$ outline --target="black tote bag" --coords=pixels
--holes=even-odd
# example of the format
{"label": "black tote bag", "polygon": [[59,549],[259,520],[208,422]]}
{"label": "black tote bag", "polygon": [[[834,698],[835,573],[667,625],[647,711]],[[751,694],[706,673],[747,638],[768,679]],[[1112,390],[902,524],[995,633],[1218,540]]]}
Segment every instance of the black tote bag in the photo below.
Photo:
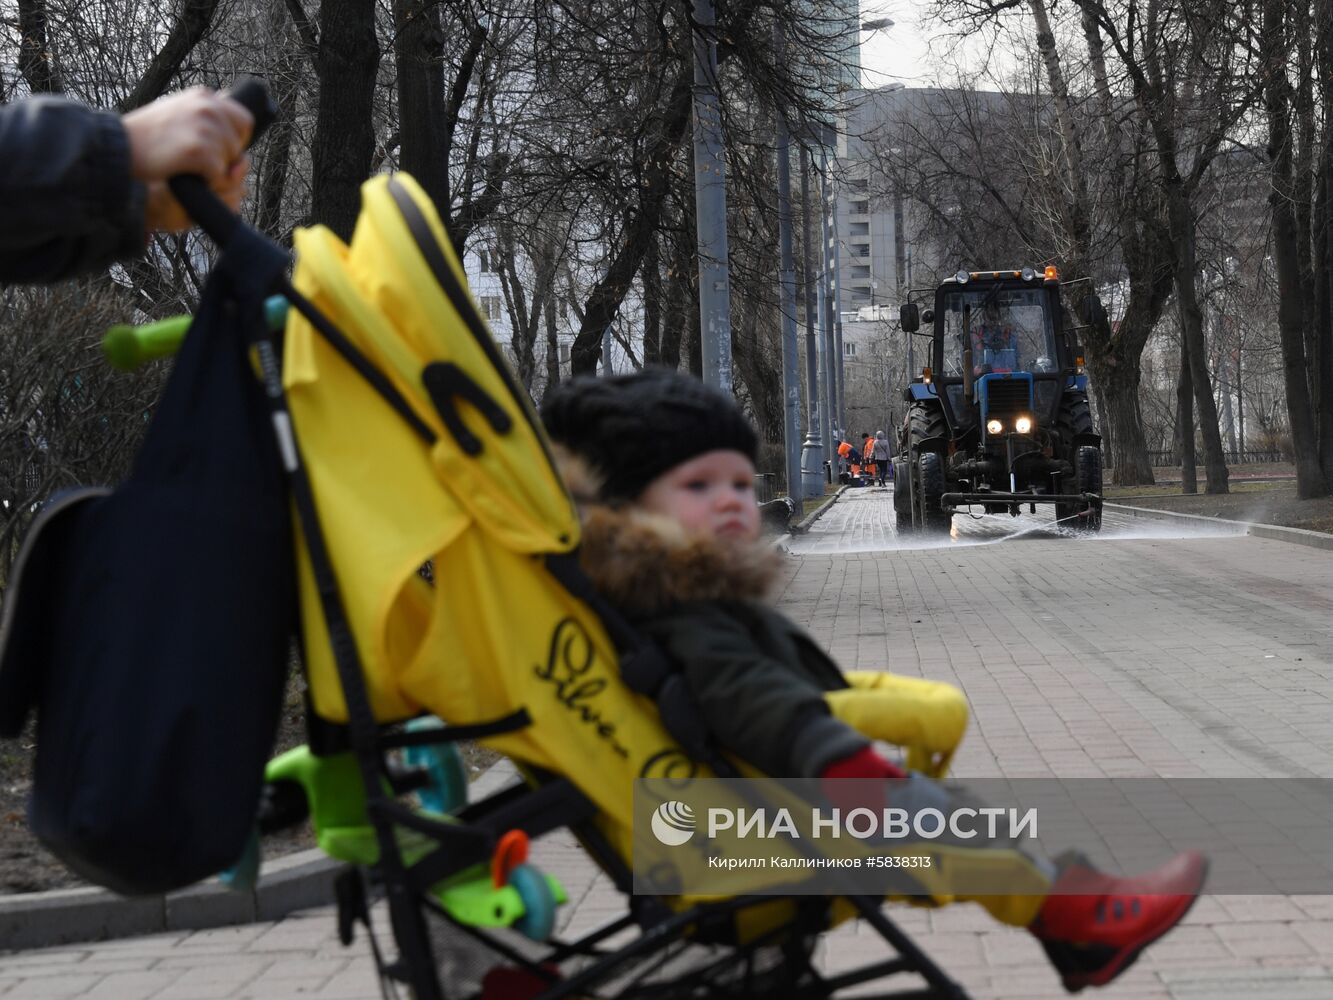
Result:
{"label": "black tote bag", "polygon": [[248,230],[234,239],[213,273],[129,479],[114,491],[83,491],[51,502],[28,534],[0,619],[0,734],[16,735],[33,707],[37,713],[37,751],[29,819],[37,837],[75,872],[124,894],[158,893],[213,875],[238,860],[255,817],[265,764],[277,731],[296,611],[290,515],[283,468],[263,390],[249,357],[249,343],[263,334],[263,290],[286,264],[286,255]]}

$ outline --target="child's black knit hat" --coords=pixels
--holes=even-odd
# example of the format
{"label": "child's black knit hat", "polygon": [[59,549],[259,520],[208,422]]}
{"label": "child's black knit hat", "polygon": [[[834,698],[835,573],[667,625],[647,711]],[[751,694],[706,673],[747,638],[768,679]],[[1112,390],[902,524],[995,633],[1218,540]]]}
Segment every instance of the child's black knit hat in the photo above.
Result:
{"label": "child's black knit hat", "polygon": [[756,460],[758,441],[753,427],[731,396],[687,374],[662,368],[650,368],[630,374],[600,378],[585,376],[561,383],[546,392],[540,415],[552,439],[587,460],[603,478],[602,497],[607,500],[634,500],[657,477],[679,464],[713,450],[734,450]]}

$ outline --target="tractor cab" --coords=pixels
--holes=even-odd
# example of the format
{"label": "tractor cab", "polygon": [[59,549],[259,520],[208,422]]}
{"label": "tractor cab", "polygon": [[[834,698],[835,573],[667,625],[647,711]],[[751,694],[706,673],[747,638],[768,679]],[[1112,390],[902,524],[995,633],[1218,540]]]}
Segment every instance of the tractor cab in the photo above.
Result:
{"label": "tractor cab", "polygon": [[982,436],[995,419],[1010,430],[1014,421],[1026,417],[1030,424],[1050,422],[1064,381],[1077,374],[1076,358],[1063,329],[1058,278],[1053,267],[1040,274],[1030,269],[1012,272],[960,272],[937,288],[934,315],[934,367],[944,394],[943,403],[950,423],[962,428],[977,428]]}
{"label": "tractor cab", "polygon": [[941,291],[938,312],[942,336],[943,355],[939,368],[945,377],[962,376],[970,349],[974,377],[994,373],[1007,374],[1017,371],[1056,371],[1059,352],[1055,336],[1055,319],[1045,290],[1037,288],[1005,288],[996,284],[988,289],[960,287]]}
{"label": "tractor cab", "polygon": [[[1096,530],[1100,523],[1101,484],[1100,439],[1092,430],[1080,351],[1065,328],[1059,276],[1055,266],[1040,270],[958,272],[934,289],[933,309],[922,311],[911,301],[901,308],[902,329],[910,335],[927,323],[933,338],[932,366],[903,390],[909,409],[898,440],[906,488],[896,499],[901,530],[944,530],[956,510],[1017,514],[1021,505],[1055,504],[1057,520],[1077,530]],[[1086,295],[1081,307],[1090,317],[1105,320],[1095,295]]]}

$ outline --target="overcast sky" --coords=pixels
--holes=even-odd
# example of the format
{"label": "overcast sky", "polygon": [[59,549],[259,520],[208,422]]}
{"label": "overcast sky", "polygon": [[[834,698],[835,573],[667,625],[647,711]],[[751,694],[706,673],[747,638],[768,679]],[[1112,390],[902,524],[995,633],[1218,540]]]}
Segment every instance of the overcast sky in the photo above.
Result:
{"label": "overcast sky", "polygon": [[[981,38],[961,43],[956,34],[926,19],[927,4],[919,0],[861,0],[861,18],[864,23],[887,17],[895,21],[892,27],[864,34],[861,39],[862,85],[870,89],[898,81],[908,87],[940,85],[942,75],[947,81],[955,73],[943,65],[946,54],[952,59],[961,56],[967,69],[975,71],[987,66],[996,69],[1013,68],[1015,60],[1003,43],[995,50]],[[1026,22],[1010,19],[1011,25],[1020,26]]]}
{"label": "overcast sky", "polygon": [[863,23],[889,16],[895,23],[892,27],[862,35],[861,54],[863,86],[873,88],[897,81],[909,86],[928,84],[933,75],[930,71],[927,44],[919,20],[917,5],[906,0],[863,0],[861,14]]}

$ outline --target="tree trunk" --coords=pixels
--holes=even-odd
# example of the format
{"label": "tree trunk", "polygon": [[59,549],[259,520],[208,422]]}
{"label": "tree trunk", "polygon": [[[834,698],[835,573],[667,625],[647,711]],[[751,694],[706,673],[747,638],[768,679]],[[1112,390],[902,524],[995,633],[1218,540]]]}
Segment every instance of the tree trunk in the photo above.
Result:
{"label": "tree trunk", "polygon": [[667,280],[663,314],[663,327],[660,352],[660,364],[674,371],[679,368],[682,351],[682,342],[687,322],[686,311],[690,304],[689,283],[690,265],[693,258],[686,236],[671,240],[672,257]]}
{"label": "tree trunk", "polygon": [[[1165,265],[1170,253],[1169,243],[1158,235],[1163,227],[1159,199],[1141,190],[1138,170],[1113,170],[1109,180],[1114,194],[1123,256],[1128,278],[1128,293],[1124,313],[1116,330],[1091,328],[1085,336],[1085,345],[1100,382],[1104,377],[1118,388],[1108,394],[1104,420],[1113,464],[1112,481],[1117,485],[1150,485],[1156,482],[1147,450],[1139,399],[1143,352],[1169,298],[1172,282],[1170,270]],[[1110,87],[1100,29],[1091,9],[1082,9],[1082,25],[1098,99],[1097,109],[1106,153],[1134,157],[1135,149],[1127,144],[1124,132],[1118,126],[1117,100]]]}
{"label": "tree trunk", "polygon": [[[485,44],[487,33],[486,28],[479,23],[473,25],[467,46],[460,56],[441,125],[443,132],[443,145],[447,156],[455,145],[454,139],[477,61]],[[457,247],[460,236],[454,236],[457,227],[453,216],[451,179],[447,169],[437,181],[443,188],[443,197],[437,201],[437,206],[447,220],[447,225]],[[467,234],[459,234],[465,239]]]}
{"label": "tree trunk", "polygon": [[1243,371],[1242,367],[1243,349],[1238,345],[1235,354],[1236,392],[1237,402],[1238,440],[1238,449],[1243,462],[1246,448],[1245,431],[1245,409],[1244,404],[1245,400],[1243,388]]}
{"label": "tree trunk", "polygon": [[360,186],[369,175],[374,149],[372,109],[379,48],[375,32],[375,3],[371,0],[343,0],[339,3],[323,3],[320,13],[320,42],[316,65],[319,88],[315,134],[312,144],[312,189],[311,212],[314,221],[324,224],[345,240],[350,238],[360,206]]}
{"label": "tree trunk", "polygon": [[1330,125],[1330,117],[1333,113],[1333,3],[1316,3],[1316,25],[1317,51],[1324,121],[1319,171],[1320,208],[1314,234],[1316,261],[1316,337],[1319,393],[1318,397],[1317,427],[1321,468],[1326,481],[1333,485],[1333,129]]}
{"label": "tree trunk", "polygon": [[687,299],[689,304],[687,320],[686,370],[697,378],[703,379],[703,359],[702,354],[701,317],[698,304],[697,275],[688,284],[688,288],[691,293]]}
{"label": "tree trunk", "polygon": [[646,167],[638,206],[625,229],[624,240],[603,276],[594,287],[588,298],[581,326],[573,344],[572,361],[574,373],[595,373],[600,351],[602,333],[614,319],[635,277],[647,248],[649,237],[660,227],[663,210],[672,179],[670,168],[690,120],[692,101],[693,67],[686,62],[680,70],[667,102],[653,147],[645,153]]}
{"label": "tree trunk", "polygon": [[1139,354],[1132,352],[1123,356],[1113,355],[1098,369],[1097,382],[1104,390],[1102,421],[1108,432],[1109,446],[1107,450],[1112,468],[1112,482],[1117,485],[1153,484],[1154,479],[1146,441],[1140,404],[1141,359]]}
{"label": "tree trunk", "polygon": [[[496,227],[496,244],[492,266],[499,275],[510,329],[510,348],[519,381],[530,391],[535,370],[534,348],[540,304],[534,301],[530,313],[527,297],[526,283],[519,272],[519,258],[514,237],[514,221],[507,219]],[[540,262],[534,260],[534,266],[541,267]]]}
{"label": "tree trunk", "polygon": [[1285,0],[1264,0],[1261,54],[1265,72],[1264,102],[1269,128],[1267,152],[1271,167],[1272,182],[1271,193],[1273,252],[1278,281],[1278,316],[1288,416],[1296,469],[1298,497],[1306,498],[1325,495],[1330,491],[1320,463],[1309,389],[1309,365],[1306,353],[1304,307],[1300,270],[1298,225],[1293,206],[1295,191],[1290,122],[1291,104],[1290,85],[1286,70]]}
{"label": "tree trunk", "polygon": [[1066,174],[1064,189],[1069,193],[1065,199],[1065,228],[1072,243],[1071,264],[1079,274],[1084,274],[1091,243],[1088,206],[1089,200],[1081,147],[1068,90],[1062,71],[1045,0],[1028,0],[1028,5],[1033,14],[1037,30],[1036,41],[1045,66],[1055,105],[1056,116],[1061,136]]}
{"label": "tree trunk", "polygon": [[[1228,471],[1222,444],[1217,411],[1207,365],[1207,349],[1203,326],[1202,310],[1195,285],[1197,270],[1195,243],[1195,222],[1191,205],[1183,189],[1182,179],[1169,173],[1167,179],[1168,214],[1175,251],[1173,266],[1182,340],[1187,349],[1190,378],[1198,411],[1199,428],[1204,439],[1206,482],[1206,493],[1221,494],[1228,492]],[[1192,433],[1189,439],[1189,448],[1193,449]]]}
{"label": "tree trunk", "polygon": [[1177,414],[1176,431],[1180,455],[1182,478],[1182,494],[1194,494],[1198,493],[1196,467],[1195,436],[1192,376],[1188,344],[1181,335],[1180,368],[1177,391]]}
{"label": "tree trunk", "polygon": [[443,80],[444,35],[440,21],[439,5],[418,0],[394,0],[396,35],[394,40],[400,131],[400,165],[413,176],[436,205],[443,217],[448,218],[450,204],[447,115],[445,106]]}
{"label": "tree trunk", "polygon": [[1235,418],[1231,400],[1232,394],[1232,387],[1225,343],[1219,351],[1218,379],[1219,393],[1221,400],[1221,410],[1220,419],[1226,434],[1226,442],[1228,454],[1236,454],[1236,462],[1240,461],[1237,439]]}
{"label": "tree trunk", "polygon": [[641,278],[644,295],[644,367],[661,365],[662,356],[662,286],[659,257],[660,235],[655,233],[650,239],[641,269]]}
{"label": "tree trunk", "polygon": [[[1178,154],[1180,129],[1175,116],[1178,109],[1174,60],[1182,55],[1161,23],[1165,11],[1158,0],[1150,0],[1141,17],[1142,55],[1135,55],[1132,21],[1129,37],[1111,36],[1131,81],[1139,109],[1151,131],[1160,173],[1170,238],[1172,266],[1181,326],[1182,357],[1188,358],[1189,376],[1198,409],[1199,426],[1204,440],[1208,493],[1226,493],[1228,474],[1207,365],[1207,349],[1197,288],[1196,221],[1192,199],[1195,188],[1217,151],[1224,129],[1205,130],[1187,183],[1180,171]],[[1105,4],[1076,0],[1085,14],[1092,14],[1098,23],[1111,23]],[[1205,35],[1211,30],[1210,21],[1199,19]],[[1197,58],[1191,69],[1209,65]],[[1190,104],[1188,93],[1183,103]]]}
{"label": "tree trunk", "polygon": [[18,0],[18,25],[20,34],[19,69],[33,95],[63,93],[63,83],[57,71],[47,32],[47,16],[45,0]]}
{"label": "tree trunk", "polygon": [[282,208],[290,165],[294,124],[297,107],[297,84],[301,69],[301,39],[293,34],[282,7],[270,7],[268,25],[270,37],[276,40],[277,51],[268,74],[270,93],[278,108],[278,115],[267,131],[263,157],[258,170],[256,225],[261,232],[275,240],[284,240]]}
{"label": "tree trunk", "polygon": [[543,395],[560,382],[559,355],[559,346],[557,326],[557,297],[554,293],[547,298],[544,310],[545,330],[545,358],[546,380],[543,390]]}
{"label": "tree trunk", "polygon": [[1093,399],[1093,408],[1092,417],[1102,439],[1102,448],[1105,455],[1114,456],[1114,429],[1109,422],[1107,416],[1109,408],[1106,396],[1107,389],[1099,369],[1089,369],[1092,376],[1090,380]]}
{"label": "tree trunk", "polygon": [[1288,36],[1294,40],[1297,81],[1292,111],[1295,128],[1289,139],[1293,146],[1293,206],[1297,227],[1301,289],[1307,368],[1306,375],[1313,413],[1319,406],[1318,329],[1312,320],[1315,315],[1315,282],[1313,240],[1313,214],[1317,188],[1314,80],[1313,26],[1310,17],[1309,2],[1292,4],[1288,16],[1293,19]]}
{"label": "tree trunk", "polygon": [[553,326],[556,295],[557,277],[561,261],[557,234],[565,231],[563,217],[558,224],[553,220],[547,220],[548,229],[542,233],[533,256],[533,264],[536,272],[533,290],[533,300],[530,314],[526,320],[529,332],[527,339],[527,350],[531,372],[525,385],[531,390],[537,371],[535,344],[545,316]]}

